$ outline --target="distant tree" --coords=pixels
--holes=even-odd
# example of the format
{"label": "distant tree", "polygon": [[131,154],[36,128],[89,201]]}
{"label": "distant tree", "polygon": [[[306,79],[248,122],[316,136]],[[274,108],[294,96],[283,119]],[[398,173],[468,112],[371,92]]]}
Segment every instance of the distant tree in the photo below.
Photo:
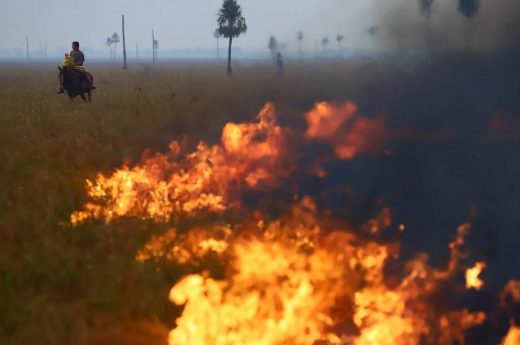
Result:
{"label": "distant tree", "polygon": [[112,37],[111,38],[112,43],[115,45],[114,50],[114,58],[116,61],[117,57],[117,45],[120,41],[119,35],[117,33],[113,33]]}
{"label": "distant tree", "polygon": [[218,28],[221,35],[229,39],[228,54],[228,60],[227,71],[228,75],[232,75],[231,60],[231,50],[233,38],[238,37],[247,31],[246,21],[242,14],[240,5],[237,2],[237,0],[224,0],[221,8],[217,14],[217,18]]}
{"label": "distant tree", "polygon": [[157,39],[154,39],[153,42],[153,47],[154,61],[156,61],[158,56],[157,53],[157,52],[159,48],[159,43]]}
{"label": "distant tree", "polygon": [[339,34],[336,36],[336,40],[338,44],[338,53],[341,57],[342,51],[342,45],[341,45],[344,38],[344,35]]}
{"label": "distant tree", "polygon": [[110,52],[110,57],[112,61],[113,58],[112,45],[113,43],[111,37],[107,37],[105,43],[109,48]]}
{"label": "distant tree", "polygon": [[301,56],[302,52],[302,42],[304,37],[304,33],[302,31],[298,31],[296,35],[298,42],[298,52]]}
{"label": "distant tree", "polygon": [[480,6],[479,0],[459,0],[458,10],[466,17],[468,18],[472,18],[478,14]]}
{"label": "distant tree", "polygon": [[323,47],[323,51],[326,56],[327,52],[327,47],[330,41],[328,37],[324,37],[324,39],[323,37],[321,43]]}
{"label": "distant tree", "polygon": [[433,4],[434,0],[419,0],[419,10],[422,15],[427,18],[430,18],[432,11]]}
{"label": "distant tree", "polygon": [[278,50],[278,43],[275,37],[273,36],[271,36],[268,43],[268,49],[270,50],[273,61],[276,61],[276,54]]}
{"label": "distant tree", "polygon": [[156,48],[156,42],[157,42],[155,38],[154,29],[152,29],[152,62],[155,63],[156,61],[156,51],[155,46]]}
{"label": "distant tree", "polygon": [[213,36],[216,40],[216,44],[217,56],[218,60],[220,57],[219,40],[219,39],[221,35],[218,28],[214,30]]}
{"label": "distant tree", "polygon": [[373,26],[369,27],[367,31],[371,36],[375,36],[378,30],[378,27],[376,26]]}

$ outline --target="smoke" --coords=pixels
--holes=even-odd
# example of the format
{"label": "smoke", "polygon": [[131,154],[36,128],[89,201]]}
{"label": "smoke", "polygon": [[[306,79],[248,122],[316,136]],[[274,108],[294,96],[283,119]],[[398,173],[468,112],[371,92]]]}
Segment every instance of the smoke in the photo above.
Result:
{"label": "smoke", "polygon": [[[346,35],[346,44],[355,50],[364,50],[380,52],[396,52],[417,53],[470,51],[477,52],[497,52],[517,48],[520,36],[513,23],[520,23],[520,2],[513,0],[396,0],[391,1],[367,0],[362,7],[352,1],[337,1],[319,14],[328,16]],[[370,28],[376,28],[374,36],[369,34]]]}
{"label": "smoke", "polygon": [[462,51],[495,52],[516,48],[518,41],[518,34],[512,23],[518,22],[520,18],[520,2],[513,0],[461,0],[457,1],[445,0],[430,1],[420,0],[418,9],[416,4],[409,1],[393,1],[392,4],[378,5],[377,25],[380,33],[376,37],[376,47],[385,50],[393,50],[397,49],[416,52],[424,51],[431,52]]}
{"label": "smoke", "polygon": [[419,9],[422,15],[428,18],[431,16],[434,0],[419,0]]}

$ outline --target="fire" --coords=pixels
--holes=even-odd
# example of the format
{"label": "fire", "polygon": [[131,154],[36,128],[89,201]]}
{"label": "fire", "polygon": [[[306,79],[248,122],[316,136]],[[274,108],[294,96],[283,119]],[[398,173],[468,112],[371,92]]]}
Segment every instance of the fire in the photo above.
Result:
{"label": "fire", "polygon": [[466,288],[469,289],[473,289],[480,290],[484,285],[484,281],[478,276],[481,274],[482,270],[486,268],[486,266],[485,262],[478,262],[471,268],[467,269],[465,274],[466,282]]}
{"label": "fire", "polygon": [[318,102],[312,110],[305,114],[308,126],[305,136],[307,140],[317,139],[332,145],[338,158],[347,160],[354,158],[359,152],[375,152],[380,151],[383,141],[388,137],[388,133],[385,127],[385,117],[381,116],[371,119],[357,114],[357,106],[351,102],[346,102],[341,105],[337,105],[327,102]]}
{"label": "fire", "polygon": [[358,110],[356,105],[351,102],[346,102],[342,105],[336,106],[328,102],[318,102],[310,112],[306,113],[305,117],[308,123],[308,128],[305,136],[310,139],[317,138],[328,139],[337,134],[338,130],[342,127],[345,122],[350,121],[354,118]]}
{"label": "fire", "polygon": [[518,324],[518,320],[515,320],[515,313],[512,311],[520,306],[520,281],[516,280],[511,280],[505,286],[501,293],[501,306],[509,310],[510,316],[510,326],[509,330],[507,334],[502,341],[501,345],[516,345],[520,344],[520,327]]}
{"label": "fire", "polygon": [[501,344],[502,345],[516,345],[520,344],[520,327],[514,326],[512,326],[509,330],[506,336],[503,340]]}
{"label": "fire", "polygon": [[[254,218],[234,227],[220,226],[197,227],[180,236],[173,230],[152,239],[138,257],[142,261],[164,257],[185,264],[200,264],[205,255],[212,255],[223,268],[224,278],[216,279],[209,276],[207,272],[187,275],[170,290],[170,301],[185,307],[169,337],[170,344],[262,344],[271,345],[284,343],[301,344],[313,344],[317,343],[362,345],[367,344],[419,344],[423,338],[432,343],[464,342],[464,331],[485,321],[485,313],[462,310],[443,310],[436,307],[432,299],[444,283],[455,274],[459,267],[440,270],[430,267],[425,256],[420,256],[407,264],[406,273],[398,285],[390,287],[386,281],[385,270],[387,263],[398,255],[398,244],[383,244],[356,236],[353,231],[342,228],[328,228],[320,219],[318,208],[311,199],[305,197],[287,216],[273,222]],[[391,219],[390,210],[384,209],[379,216],[363,227],[373,234],[376,224],[383,230]],[[461,246],[468,226],[462,226],[451,246],[451,263],[459,259]]]}
{"label": "fire", "polygon": [[[277,124],[273,105],[269,103],[261,110],[256,123],[227,123],[223,129],[220,143],[211,146],[200,142],[195,152],[187,153],[180,142],[172,141],[169,152],[149,157],[135,167],[123,167],[108,175],[99,174],[94,182],[87,181],[88,204],[70,217],[75,225],[91,218],[113,221],[120,217],[134,217],[173,224],[164,234],[153,236],[135,258],[140,262],[166,260],[188,268],[188,274],[174,284],[168,298],[183,309],[168,337],[170,345],[231,344],[253,345],[306,344],[370,345],[465,344],[466,330],[486,322],[485,312],[444,305],[438,301],[445,294],[464,290],[464,284],[453,279],[466,271],[466,287],[479,290],[485,283],[478,277],[486,265],[482,261],[468,269],[464,266],[466,237],[471,228],[471,223],[461,224],[447,250],[450,256],[447,267],[431,267],[426,253],[419,253],[407,262],[400,258],[400,243],[384,241],[385,233],[393,225],[392,212],[387,207],[358,230],[350,227],[345,219],[334,218],[308,197],[295,198],[295,204],[272,214],[242,207],[238,218],[225,215],[227,211],[241,207],[241,194],[264,188],[275,189],[286,181],[297,167],[291,158],[296,153],[288,149],[287,130]],[[371,119],[360,116],[354,103],[348,102],[342,105],[320,102],[304,116],[309,128],[303,133],[297,133],[302,147],[315,139],[331,145],[338,159],[352,159],[356,154],[379,151],[387,133],[384,127],[384,116]],[[507,296],[514,296],[519,290],[512,283]],[[399,267],[399,273],[388,274],[388,267]],[[204,222],[199,215],[218,215]],[[400,235],[406,228],[400,223],[397,228]]]}
{"label": "fire", "polygon": [[[102,219],[108,222],[121,217],[133,217],[165,222],[174,217],[192,216],[203,213],[223,213],[230,209],[239,207],[241,191],[257,189],[261,186],[275,186],[294,169],[295,153],[288,150],[288,131],[277,124],[274,105],[268,102],[260,112],[256,123],[227,123],[223,130],[220,144],[209,146],[201,141],[194,152],[184,153],[180,142],[174,141],[169,144],[169,152],[145,158],[143,162],[133,167],[124,166],[108,175],[99,174],[94,181],[87,180],[86,187],[89,200],[80,211],[71,214],[71,224],[76,225],[90,219]],[[337,156],[341,159],[351,159],[360,152],[377,152],[387,135],[384,125],[384,116],[371,119],[358,115],[356,104],[347,101],[342,107],[326,102],[321,102],[305,115],[308,125],[307,131],[298,135],[295,141],[318,140],[333,145]],[[326,172],[318,166],[315,174],[326,177]]]}
{"label": "fire", "polygon": [[83,210],[73,213],[71,217],[72,224],[78,224],[90,218],[104,219],[108,222],[119,217],[128,216],[167,222],[174,215],[191,215],[203,212],[221,213],[230,207],[237,206],[238,200],[232,196],[232,188],[255,188],[261,183],[276,184],[279,177],[287,174],[287,168],[283,167],[281,160],[283,150],[283,130],[276,123],[274,106],[269,102],[258,115],[258,123],[228,124],[224,128],[220,145],[209,146],[203,143],[199,144],[196,151],[180,157],[181,148],[180,142],[174,141],[170,144],[170,152],[145,159],[143,163],[132,168],[124,167],[107,176],[99,173],[95,182],[87,181],[87,193],[91,201],[86,204]]}
{"label": "fire", "polygon": [[[252,222],[253,228],[235,234],[230,238],[226,256],[231,263],[226,269],[226,280],[215,280],[203,274],[186,276],[171,289],[170,298],[174,303],[185,306],[183,316],[177,320],[177,326],[169,335],[170,344],[277,344],[289,342],[296,344],[313,344],[319,340],[338,343],[339,339],[331,330],[336,323],[330,314],[340,301],[347,312],[353,301],[353,289],[360,277],[353,269],[351,261],[354,257],[349,236],[336,231],[320,240],[318,236],[315,220],[311,217],[307,219],[292,219],[274,222],[268,225],[262,222]],[[304,213],[306,208],[314,208],[313,204],[307,199],[292,214]]]}

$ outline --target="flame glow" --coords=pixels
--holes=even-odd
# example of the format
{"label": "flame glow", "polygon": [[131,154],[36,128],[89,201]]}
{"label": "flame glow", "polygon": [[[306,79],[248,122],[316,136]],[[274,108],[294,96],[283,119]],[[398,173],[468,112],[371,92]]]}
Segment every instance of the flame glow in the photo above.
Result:
{"label": "flame glow", "polygon": [[485,262],[478,262],[471,268],[467,269],[465,274],[466,282],[466,288],[469,289],[473,289],[480,290],[484,285],[484,281],[478,276],[480,275],[482,271],[486,266]]}
{"label": "flame glow", "polygon": [[[484,313],[464,310],[440,310],[434,307],[432,299],[441,286],[460,269],[450,265],[444,271],[429,267],[425,255],[409,262],[405,275],[399,284],[389,288],[384,272],[386,265],[399,252],[397,243],[384,245],[371,240],[363,240],[347,229],[326,229],[319,219],[316,206],[310,198],[304,198],[292,211],[289,216],[276,221],[251,220],[235,228],[219,227],[195,228],[182,237],[177,236],[173,230],[151,240],[140,256],[141,261],[163,256],[181,263],[198,262],[211,253],[223,266],[225,279],[215,279],[204,273],[187,275],[171,289],[170,300],[176,304],[185,306],[182,316],[177,320],[177,327],[170,332],[170,344],[195,344],[208,343],[220,345],[235,344],[315,344],[321,342],[329,344],[419,344],[422,339],[428,339],[430,343],[464,342],[464,331],[485,321]],[[459,236],[452,242],[450,263],[457,261],[467,226],[459,228]],[[384,228],[391,217],[390,211],[386,209],[376,218],[368,222],[365,228],[370,229],[379,223]]]}
{"label": "flame glow", "polygon": [[388,135],[384,125],[385,120],[384,116],[380,116],[373,119],[358,115],[357,112],[357,106],[351,102],[346,102],[341,105],[337,105],[327,102],[319,102],[305,115],[308,125],[308,129],[304,136],[308,139],[317,139],[330,144],[334,147],[337,157],[345,160],[354,158],[359,152],[376,152],[381,150],[381,145]]}
{"label": "flame glow", "polygon": [[502,345],[516,345],[520,344],[520,327],[514,326],[512,326],[509,330],[506,336],[503,340],[501,344]]}
{"label": "flame glow", "polygon": [[231,188],[254,188],[261,183],[275,184],[279,177],[286,174],[280,160],[283,151],[282,142],[282,130],[276,123],[273,104],[268,103],[259,114],[257,123],[234,124],[230,123],[225,126],[222,135],[222,145],[207,146],[204,142],[199,144],[196,151],[180,159],[180,143],[174,140],[170,145],[170,152],[146,159],[142,164],[132,168],[122,167],[109,176],[98,175],[95,182],[87,181],[87,192],[92,201],[86,204],[83,210],[72,214],[71,221],[75,225],[91,218],[104,219],[108,221],[124,216],[130,216],[167,222],[173,214],[193,215],[202,212],[223,212],[229,207],[236,206],[238,200],[232,198]]}
{"label": "flame glow", "polygon": [[[333,218],[309,197],[295,198],[295,205],[287,205],[274,216],[262,210],[249,210],[242,204],[241,193],[266,188],[276,188],[288,179],[295,166],[286,136],[288,132],[277,124],[273,105],[268,103],[259,114],[257,123],[227,124],[223,129],[220,143],[212,146],[201,143],[193,153],[184,153],[180,142],[172,141],[169,153],[149,157],[135,167],[123,167],[106,176],[100,173],[94,182],[87,181],[88,203],[71,217],[72,224],[78,224],[90,218],[112,221],[124,216],[176,224],[160,235],[153,236],[135,258],[141,263],[164,260],[189,267],[188,273],[173,285],[169,295],[170,301],[184,308],[169,336],[169,345],[235,345],[312,345],[316,344],[371,345],[466,344],[466,330],[486,322],[485,312],[444,305],[438,302],[446,292],[464,290],[464,284],[454,278],[466,273],[466,287],[478,290],[485,284],[478,276],[486,266],[483,261],[470,268],[464,265],[466,254],[463,249],[471,223],[462,224],[448,246],[449,260],[445,268],[431,267],[426,253],[419,253],[409,260],[400,259],[400,242],[383,240],[385,233],[393,225],[392,212],[387,207],[358,230],[350,228],[346,220]],[[336,158],[349,159],[360,153],[380,152],[387,134],[382,116],[372,119],[359,116],[355,104],[348,102],[340,106],[320,101],[305,116],[308,126],[306,132],[298,134],[301,144],[317,140],[333,146]],[[242,207],[239,219],[222,216],[227,210]],[[517,331],[514,325],[503,344],[511,345]],[[507,292],[508,296],[520,296],[519,289],[512,283]],[[197,216],[221,214],[204,223]],[[405,232],[405,226],[401,223],[396,227],[399,234]],[[388,274],[388,267],[398,267],[397,273]],[[319,166],[320,176],[326,176],[326,172]]]}

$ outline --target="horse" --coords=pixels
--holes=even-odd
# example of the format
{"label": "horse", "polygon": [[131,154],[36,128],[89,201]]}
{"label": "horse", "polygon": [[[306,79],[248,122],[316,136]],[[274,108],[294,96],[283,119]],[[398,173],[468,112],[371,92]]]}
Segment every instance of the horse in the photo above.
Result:
{"label": "horse", "polygon": [[93,85],[93,77],[90,78],[91,80],[83,73],[72,66],[57,66],[60,72],[60,78],[63,82],[63,89],[65,90],[71,101],[79,95],[86,102],[85,94],[87,94],[89,103],[92,101],[92,90],[96,88]]}

